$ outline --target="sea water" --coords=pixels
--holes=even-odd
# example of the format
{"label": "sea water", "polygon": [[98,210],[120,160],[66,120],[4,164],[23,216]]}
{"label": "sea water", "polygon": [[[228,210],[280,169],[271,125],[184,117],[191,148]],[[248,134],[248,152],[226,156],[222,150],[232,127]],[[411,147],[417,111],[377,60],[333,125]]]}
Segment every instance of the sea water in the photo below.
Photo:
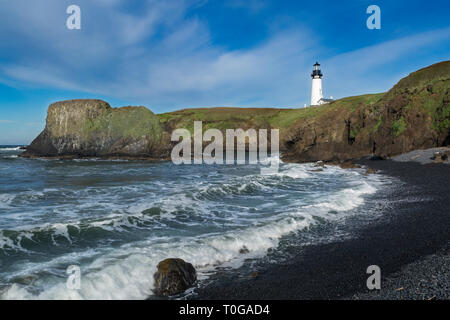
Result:
{"label": "sea water", "polygon": [[[152,296],[153,276],[159,261],[168,258],[181,258],[193,264],[198,271],[200,282],[220,268],[236,268],[249,259],[260,259],[267,255],[268,250],[277,250],[281,239],[297,232],[307,232],[314,226],[322,223],[343,224],[349,216],[370,215],[374,212],[360,209],[367,200],[387,183],[387,178],[380,175],[364,175],[365,169],[344,170],[330,165],[318,172],[313,164],[281,164],[278,173],[262,175],[259,165],[175,165],[169,161],[160,162],[92,159],[68,160],[23,159],[19,146],[0,146],[0,299],[146,299]],[[78,266],[81,271],[81,286],[79,290],[68,289],[66,269],[70,266]]]}

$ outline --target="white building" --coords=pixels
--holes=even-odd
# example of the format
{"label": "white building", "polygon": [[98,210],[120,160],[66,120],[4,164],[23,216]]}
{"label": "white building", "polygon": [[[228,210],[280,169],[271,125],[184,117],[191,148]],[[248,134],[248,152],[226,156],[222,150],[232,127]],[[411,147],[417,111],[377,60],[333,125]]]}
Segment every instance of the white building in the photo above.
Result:
{"label": "white building", "polygon": [[322,79],[323,75],[320,69],[320,65],[317,61],[314,65],[314,69],[311,75],[312,79],[311,103],[311,106],[315,106],[324,104],[333,101],[333,99],[327,99],[323,98],[322,87]]}

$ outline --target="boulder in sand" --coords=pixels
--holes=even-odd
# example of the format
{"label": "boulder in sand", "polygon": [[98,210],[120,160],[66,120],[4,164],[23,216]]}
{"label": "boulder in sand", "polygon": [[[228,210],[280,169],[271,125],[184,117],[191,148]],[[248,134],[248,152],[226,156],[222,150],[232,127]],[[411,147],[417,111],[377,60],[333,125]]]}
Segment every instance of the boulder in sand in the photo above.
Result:
{"label": "boulder in sand", "polygon": [[192,264],[188,263],[181,259],[167,259],[160,262],[157,267],[157,271],[154,275],[155,284],[154,293],[159,296],[171,296],[182,293],[193,285],[197,279],[196,271]]}
{"label": "boulder in sand", "polygon": [[444,162],[448,160],[448,154],[445,152],[435,152],[434,155],[433,160],[434,158],[434,162],[440,163]]}
{"label": "boulder in sand", "polygon": [[362,167],[358,164],[356,164],[351,161],[345,161],[339,164],[339,166],[343,169],[347,169],[360,168]]}

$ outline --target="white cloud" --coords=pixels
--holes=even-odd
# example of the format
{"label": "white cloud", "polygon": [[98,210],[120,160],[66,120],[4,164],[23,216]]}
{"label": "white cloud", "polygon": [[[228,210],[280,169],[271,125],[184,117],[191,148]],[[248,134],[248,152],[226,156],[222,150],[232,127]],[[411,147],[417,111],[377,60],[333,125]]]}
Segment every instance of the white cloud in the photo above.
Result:
{"label": "white cloud", "polygon": [[[427,32],[421,33],[388,41],[335,56],[324,61],[327,68],[327,78],[330,79],[329,84],[331,91],[338,90],[341,97],[351,94],[359,93],[380,92],[387,90],[393,85],[410,72],[411,72],[428,65],[418,64],[411,69],[405,69],[404,63],[399,66],[391,66],[397,62],[413,61],[415,57],[423,50],[430,50],[445,43],[450,43],[450,28],[445,28]],[[431,64],[439,61],[434,60],[427,62]],[[385,72],[379,72],[384,68]]]}
{"label": "white cloud", "polygon": [[[267,40],[256,47],[230,51],[212,44],[207,24],[187,12],[199,1],[142,1],[142,10],[132,14],[122,8],[129,2],[124,0],[102,1],[79,0],[83,19],[81,31],[70,31],[65,28],[65,2],[59,0],[39,1],[18,0],[6,2],[0,9],[0,20],[5,27],[0,30],[0,36],[7,41],[0,42],[0,57],[9,62],[0,63],[0,72],[11,80],[19,80],[37,85],[82,91],[107,96],[138,101],[161,113],[165,108],[226,105],[249,106],[303,106],[309,99],[311,65],[322,50],[320,44],[314,42],[309,30],[303,29],[282,30],[272,34]],[[326,74],[325,94],[334,96],[350,94],[365,90],[374,90],[380,87],[368,81],[374,70],[409,55],[417,49],[430,47],[448,39],[449,28],[405,38],[399,39],[335,56],[323,60]]]}
{"label": "white cloud", "polygon": [[[22,53],[12,64],[0,65],[2,73],[13,79],[59,88],[84,91],[124,98],[142,99],[146,104],[167,106],[184,105],[240,105],[248,101],[260,105],[276,102],[275,98],[268,102],[262,93],[269,92],[284,80],[286,88],[296,91],[295,85],[298,72],[288,73],[310,60],[311,37],[304,31],[292,30],[274,35],[260,46],[240,51],[226,51],[219,47],[212,47],[208,28],[205,23],[194,17],[186,18],[186,10],[192,2],[178,2],[176,7],[173,2],[159,2],[149,1],[146,9],[138,15],[131,15],[117,11],[122,1],[116,1],[115,6],[102,8],[80,3],[83,18],[82,29],[79,34],[65,29],[65,25],[57,21],[41,23],[41,19],[30,19],[28,27],[15,32],[27,35],[30,28],[42,36],[40,44],[28,39],[26,45],[34,46],[33,51],[45,53],[45,56]],[[40,12],[39,7],[35,5],[26,9],[20,5],[9,12],[9,16],[16,15],[15,20],[23,20],[22,10]],[[95,28],[89,26],[89,12],[95,10],[104,13],[97,20]],[[272,92],[273,97],[280,96],[281,92]],[[52,6],[52,16],[57,14]],[[17,35],[21,39],[27,38]]]}

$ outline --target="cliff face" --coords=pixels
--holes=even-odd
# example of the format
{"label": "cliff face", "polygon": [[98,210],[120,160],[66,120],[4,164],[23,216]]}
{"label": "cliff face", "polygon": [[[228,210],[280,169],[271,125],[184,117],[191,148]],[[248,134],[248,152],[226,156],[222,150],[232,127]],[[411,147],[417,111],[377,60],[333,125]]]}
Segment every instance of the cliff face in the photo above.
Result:
{"label": "cliff face", "polygon": [[317,107],[321,112],[317,116],[295,122],[288,130],[284,137],[284,143],[287,149],[286,158],[293,161],[342,160],[358,158],[368,155],[375,155],[385,157],[407,152],[413,150],[448,145],[450,141],[450,62],[446,61],[415,72],[403,79],[386,94],[370,95],[342,99],[325,106]]}
{"label": "cliff face", "polygon": [[166,151],[162,147],[163,132],[157,116],[145,107],[135,107],[113,108],[106,102],[98,100],[73,100],[54,103],[49,106],[45,130],[31,143],[24,156],[120,156],[143,157],[161,157]]}
{"label": "cliff face", "polygon": [[280,129],[280,146],[286,160],[303,162],[323,160],[347,160],[369,155],[390,156],[417,149],[441,146],[450,144],[450,60],[420,70],[403,79],[387,93],[366,95],[341,99],[323,106],[298,109],[254,109],[230,108],[191,109],[156,115],[144,107],[111,108],[108,103],[98,100],[74,100],[55,103],[49,107],[46,127],[30,146],[23,156],[116,156],[162,158],[169,158],[173,143],[169,140],[173,129],[184,128],[192,132],[196,120],[203,122],[203,131],[215,127],[223,132],[227,129]]}

